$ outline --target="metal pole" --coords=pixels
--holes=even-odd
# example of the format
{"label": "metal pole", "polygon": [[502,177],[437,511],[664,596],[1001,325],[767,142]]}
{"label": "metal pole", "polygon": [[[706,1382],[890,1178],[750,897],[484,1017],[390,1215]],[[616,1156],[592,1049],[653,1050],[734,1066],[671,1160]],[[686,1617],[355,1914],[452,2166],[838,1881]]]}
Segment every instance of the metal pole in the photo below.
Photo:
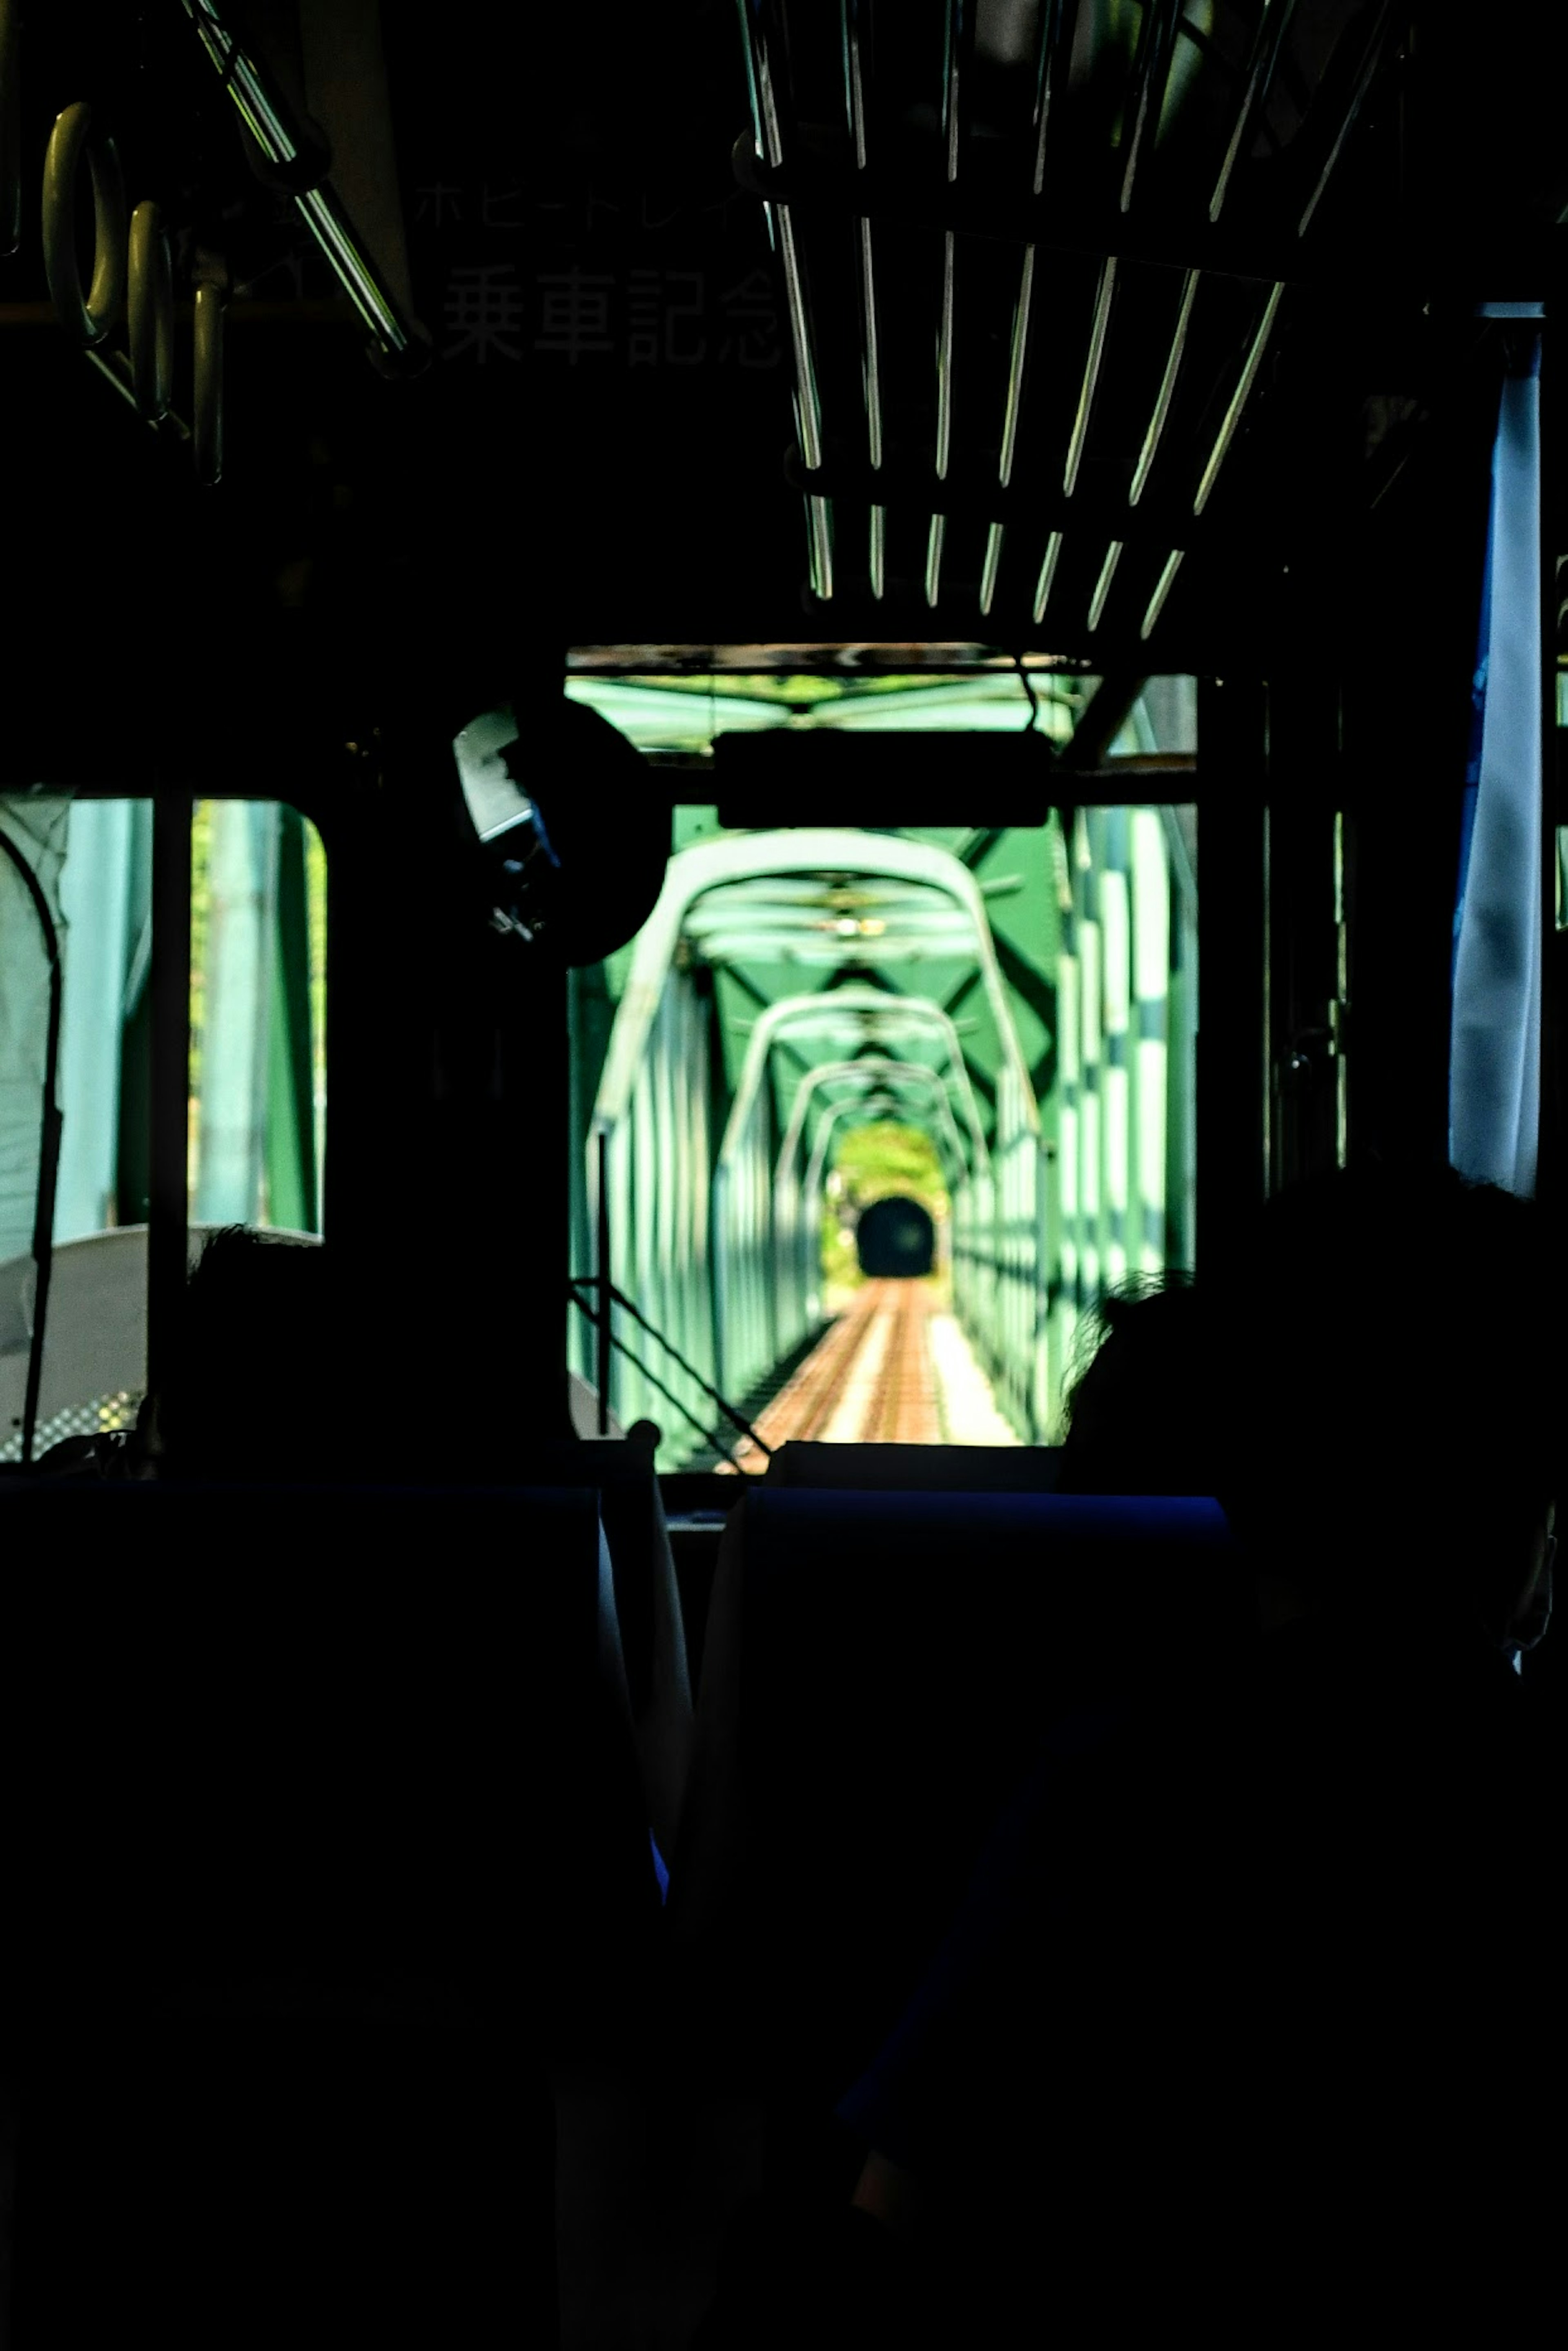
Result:
{"label": "metal pole", "polygon": [[153,804],[152,1003],[152,1095],[148,1284],[148,1385],[161,1391],[168,1378],[187,1275],[192,850],[193,795],[187,790],[157,790]]}
{"label": "metal pole", "polygon": [[612,1303],[609,1193],[609,1133],[601,1128],[598,1136],[598,1183],[596,1259],[600,1303],[600,1314],[597,1334],[597,1385],[600,1436],[609,1434],[609,1385],[611,1374]]}

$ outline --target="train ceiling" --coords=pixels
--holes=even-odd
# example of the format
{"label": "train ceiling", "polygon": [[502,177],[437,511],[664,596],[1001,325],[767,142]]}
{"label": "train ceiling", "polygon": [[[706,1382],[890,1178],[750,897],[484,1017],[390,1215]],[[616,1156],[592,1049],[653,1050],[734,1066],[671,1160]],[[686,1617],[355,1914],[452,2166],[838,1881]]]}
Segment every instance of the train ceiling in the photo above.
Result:
{"label": "train ceiling", "polygon": [[[1479,301],[1550,298],[1568,175],[1556,120],[1562,32],[1538,14],[1489,20],[1359,0],[695,0],[557,10],[432,12],[400,0],[174,0],[136,8],[91,0],[47,11],[0,5],[17,243],[0,279],[11,465],[50,497],[28,546],[33,591],[12,615],[13,651],[85,676],[79,632],[257,671],[306,667],[329,697],[438,676],[556,674],[566,645],[943,641],[1050,653],[1094,673],[1317,662],[1344,641],[1422,647],[1425,600],[1476,570],[1494,324],[1477,319]],[[76,102],[116,141],[128,210],[154,198],[170,237],[176,311],[172,423],[137,419],[123,325],[87,353],[61,328],[44,265],[43,192],[50,127]],[[192,298],[204,277],[225,300],[223,481],[203,486],[193,449]],[[240,131],[248,58],[297,133],[292,164]],[[328,157],[340,213],[372,286],[351,301],[318,174]],[[76,201],[83,277],[92,234],[86,165]]]}

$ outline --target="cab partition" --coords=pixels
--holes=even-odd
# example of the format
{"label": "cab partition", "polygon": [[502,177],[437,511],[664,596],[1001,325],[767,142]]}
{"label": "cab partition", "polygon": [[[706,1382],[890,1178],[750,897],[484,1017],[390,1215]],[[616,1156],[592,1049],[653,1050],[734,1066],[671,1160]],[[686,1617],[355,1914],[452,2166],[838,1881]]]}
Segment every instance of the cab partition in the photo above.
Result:
{"label": "cab partition", "polygon": [[1059,1478],[1060,1447],[925,1446],[908,1444],[849,1444],[792,1441],[780,1446],[768,1467],[768,1486],[848,1491],[1029,1493],[1054,1491]]}
{"label": "cab partition", "polygon": [[479,2342],[508,2310],[514,2340],[557,2340],[557,2119],[636,2064],[661,1919],[593,1491],[197,1490],[86,1484],[6,1490],[0,1510],[8,1891],[4,1996],[16,2161],[13,2351],[150,2336],[167,2346]]}
{"label": "cab partition", "polygon": [[1179,1695],[1183,1679],[1247,1637],[1248,1593],[1219,1506],[1201,1500],[1102,1499],[1042,1493],[877,1493],[780,1489],[771,1480],[748,1493],[722,1559],[709,1625],[693,1789],[672,1878],[669,1919],[694,2036],[716,2084],[764,2101],[773,2151],[800,2178],[799,2127],[827,2150],[831,2112],[890,2032],[955,1916],[988,1831],[1049,1740],[1091,1742],[1148,1694]]}

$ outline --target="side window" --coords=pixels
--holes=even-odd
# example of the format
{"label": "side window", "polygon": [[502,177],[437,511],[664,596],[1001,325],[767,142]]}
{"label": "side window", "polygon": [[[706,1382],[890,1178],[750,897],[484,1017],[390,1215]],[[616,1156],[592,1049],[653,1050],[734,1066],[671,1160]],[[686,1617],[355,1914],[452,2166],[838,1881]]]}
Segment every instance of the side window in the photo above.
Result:
{"label": "side window", "polygon": [[[37,793],[0,799],[0,1461],[20,1458],[29,1361],[40,1353],[34,1458],[62,1438],[130,1426],[145,1388],[147,1226],[151,1162],[152,808],[149,800]],[[193,810],[188,1174],[193,1255],[211,1227],[236,1223],[312,1235],[322,1231],[326,1105],[326,859],[317,828],[284,802],[210,800]],[[45,1112],[51,1071],[58,1137],[51,1223],[53,1250],[41,1352],[35,1349],[38,1280],[35,1243],[48,1155]],[[51,1025],[52,961],[57,955],[57,1017]]]}

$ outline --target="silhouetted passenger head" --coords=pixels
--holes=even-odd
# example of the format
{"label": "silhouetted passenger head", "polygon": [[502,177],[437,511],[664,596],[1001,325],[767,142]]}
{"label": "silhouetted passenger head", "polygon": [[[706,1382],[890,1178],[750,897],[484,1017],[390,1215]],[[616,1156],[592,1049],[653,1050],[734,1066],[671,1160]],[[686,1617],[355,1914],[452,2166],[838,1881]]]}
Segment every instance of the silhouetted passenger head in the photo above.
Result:
{"label": "silhouetted passenger head", "polygon": [[1086,1363],[1069,1386],[1058,1487],[1066,1493],[1141,1496],[1212,1495],[1216,1468],[1211,1440],[1207,1322],[1203,1298],[1185,1276],[1166,1275],[1128,1285],[1102,1298],[1088,1321]]}
{"label": "silhouetted passenger head", "polygon": [[187,1481],[308,1482],[356,1477],[350,1426],[355,1416],[332,1264],[324,1247],[234,1228],[212,1236],[187,1285],[170,1374],[156,1402],[161,1475]]}
{"label": "silhouetted passenger head", "polygon": [[1481,1616],[1500,1640],[1542,1552],[1560,1486],[1563,1387],[1557,1365],[1558,1294],[1535,1205],[1441,1170],[1369,1166],[1308,1185],[1270,1203],[1209,1302],[1221,1340],[1211,1401],[1220,1471],[1216,1488],[1239,1535],[1318,1611],[1366,1617],[1402,1632],[1426,1621]]}

